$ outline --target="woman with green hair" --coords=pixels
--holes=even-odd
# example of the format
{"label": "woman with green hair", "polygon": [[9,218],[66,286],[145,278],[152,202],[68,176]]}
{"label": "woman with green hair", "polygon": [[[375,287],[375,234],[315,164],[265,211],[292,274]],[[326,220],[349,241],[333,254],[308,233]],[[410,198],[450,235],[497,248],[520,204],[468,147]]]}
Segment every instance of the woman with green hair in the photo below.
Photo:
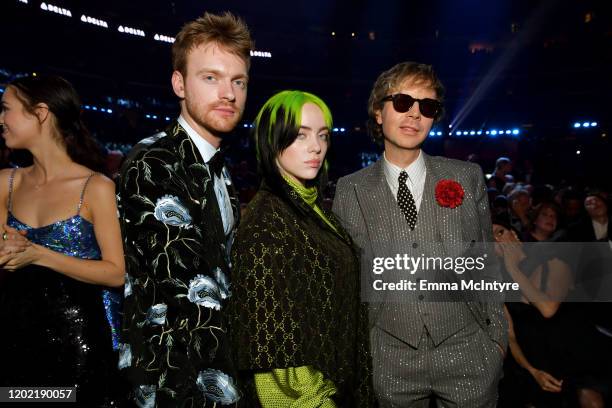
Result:
{"label": "woman with green hair", "polygon": [[321,187],[325,182],[327,170],[325,157],[329,147],[332,122],[330,110],[321,99],[310,93],[299,91],[283,91],[271,97],[263,106],[255,120],[254,131],[259,171],[262,178],[260,189],[247,208],[232,248],[233,278],[231,324],[231,335],[248,406],[277,407],[346,407],[371,406],[368,344],[367,339],[367,313],[359,298],[359,264],[358,255],[351,239],[335,217],[321,206]]}

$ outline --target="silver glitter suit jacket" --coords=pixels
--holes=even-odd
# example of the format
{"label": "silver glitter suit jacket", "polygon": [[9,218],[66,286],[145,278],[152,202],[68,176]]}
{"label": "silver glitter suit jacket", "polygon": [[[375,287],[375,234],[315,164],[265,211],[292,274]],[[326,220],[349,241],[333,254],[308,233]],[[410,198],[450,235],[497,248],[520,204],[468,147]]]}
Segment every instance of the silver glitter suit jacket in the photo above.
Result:
{"label": "silver glitter suit jacket", "polygon": [[[426,168],[426,176],[423,197],[418,213],[416,228],[412,232],[389,187],[385,178],[382,158],[373,165],[340,179],[337,184],[333,209],[362,252],[362,286],[362,295],[370,304],[370,323],[413,347],[417,347],[424,325],[435,344],[439,344],[463,328],[476,321],[489,338],[505,349],[507,342],[507,324],[503,314],[503,301],[500,296],[486,292],[472,292],[468,294],[458,291],[439,302],[430,294],[416,291],[380,292],[372,291],[372,281],[382,276],[391,279],[394,272],[398,278],[409,277],[405,271],[386,272],[382,275],[373,274],[373,258],[388,258],[406,254],[413,257],[418,257],[425,253],[445,257],[458,257],[490,249],[489,243],[493,242],[488,202],[482,171],[478,165],[446,158],[429,156],[423,152]],[[451,180],[460,184],[465,192],[461,205],[453,208],[440,205],[435,196],[436,187],[441,180]],[[460,277],[466,279],[470,277],[477,281],[502,281],[494,254],[488,254],[486,268],[477,274],[465,274]],[[444,277],[449,283],[460,276],[451,271],[447,271]],[[431,275],[411,275],[416,280]]]}

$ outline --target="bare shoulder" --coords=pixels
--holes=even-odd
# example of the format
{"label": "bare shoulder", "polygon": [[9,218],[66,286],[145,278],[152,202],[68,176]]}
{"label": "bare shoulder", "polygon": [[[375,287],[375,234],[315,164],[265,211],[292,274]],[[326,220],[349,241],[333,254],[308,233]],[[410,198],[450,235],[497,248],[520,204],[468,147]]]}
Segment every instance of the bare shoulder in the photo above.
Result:
{"label": "bare shoulder", "polygon": [[6,198],[8,195],[8,188],[9,180],[10,176],[14,169],[10,168],[6,168],[8,169],[4,169],[0,170],[0,199],[2,203],[6,202]]}
{"label": "bare shoulder", "polygon": [[[0,197],[2,198],[3,202],[6,201],[6,197],[8,196],[9,184],[9,180],[11,176],[16,169],[14,168],[8,168],[0,170]],[[24,169],[18,169],[15,173],[15,182],[18,183],[20,174]]]}
{"label": "bare shoulder", "polygon": [[110,205],[115,205],[115,183],[110,179],[104,175],[99,173],[96,173],[90,178],[85,191],[84,202],[84,206],[89,208],[94,211],[96,208],[107,207]]}
{"label": "bare shoulder", "polygon": [[3,191],[7,191],[8,189],[8,184],[10,176],[13,173],[14,169],[12,168],[8,168],[0,170],[0,190]]}
{"label": "bare shoulder", "polygon": [[104,175],[99,173],[95,173],[89,180],[86,193],[91,197],[102,199],[110,196],[115,197],[115,183],[111,179]]}
{"label": "bare shoulder", "polygon": [[551,272],[556,273],[562,273],[564,274],[570,271],[569,266],[565,261],[557,257],[555,257],[547,261],[547,263]]}

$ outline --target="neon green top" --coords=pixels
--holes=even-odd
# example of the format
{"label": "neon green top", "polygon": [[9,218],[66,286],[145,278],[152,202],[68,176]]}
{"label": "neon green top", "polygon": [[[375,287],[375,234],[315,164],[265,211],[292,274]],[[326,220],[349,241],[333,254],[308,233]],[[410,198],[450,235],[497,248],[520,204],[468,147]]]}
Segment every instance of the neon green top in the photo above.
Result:
{"label": "neon green top", "polygon": [[336,404],[329,398],[338,391],[332,381],[325,379],[322,373],[310,366],[301,366],[282,369],[276,369],[266,372],[255,374],[255,385],[259,400],[263,408],[336,408]]}
{"label": "neon green top", "polygon": [[283,174],[283,178],[287,183],[288,185],[292,187],[309,206],[312,207],[316,214],[320,216],[323,221],[329,226],[337,233],[338,232],[336,228],[329,220],[325,215],[321,209],[316,203],[316,200],[318,195],[316,187],[307,188],[294,180],[284,175]]}

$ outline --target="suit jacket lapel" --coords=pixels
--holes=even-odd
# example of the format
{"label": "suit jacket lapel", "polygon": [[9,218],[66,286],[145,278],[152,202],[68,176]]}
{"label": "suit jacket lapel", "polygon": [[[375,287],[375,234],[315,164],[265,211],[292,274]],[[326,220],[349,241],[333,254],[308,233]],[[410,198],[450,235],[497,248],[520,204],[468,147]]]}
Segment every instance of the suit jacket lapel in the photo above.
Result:
{"label": "suit jacket lapel", "polygon": [[[389,229],[395,233],[396,228],[388,228],[396,220],[403,219],[404,216],[396,202],[389,187],[384,174],[383,163],[383,157],[372,166],[364,178],[362,183],[357,184],[355,187],[357,199],[365,220],[368,233],[372,236],[387,236]],[[381,242],[379,239],[371,243],[376,253],[383,253],[388,250],[388,243]],[[396,243],[398,237],[394,237]]]}
{"label": "suit jacket lapel", "polygon": [[220,211],[214,190],[214,181],[211,177],[199,151],[184,129],[176,122],[170,129],[170,135],[175,139],[178,150],[178,154],[182,161],[182,165],[186,173],[189,178],[188,182],[193,194],[196,196],[200,206],[201,216],[199,227],[204,229],[206,236],[206,229],[210,231],[214,234],[213,239],[217,242],[224,242],[225,236]]}

